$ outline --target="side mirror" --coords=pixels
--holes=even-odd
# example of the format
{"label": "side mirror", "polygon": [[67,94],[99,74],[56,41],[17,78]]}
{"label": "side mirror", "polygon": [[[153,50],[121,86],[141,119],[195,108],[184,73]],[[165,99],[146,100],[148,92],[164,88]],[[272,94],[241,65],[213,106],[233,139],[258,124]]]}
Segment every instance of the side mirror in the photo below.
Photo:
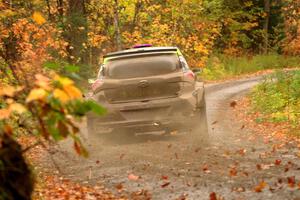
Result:
{"label": "side mirror", "polygon": [[96,79],[88,79],[88,83],[91,84],[95,83]]}
{"label": "side mirror", "polygon": [[198,74],[202,72],[202,69],[200,68],[194,68],[192,69],[193,73]]}
{"label": "side mirror", "polygon": [[197,81],[201,81],[200,75],[203,70],[204,69],[198,68],[193,68],[192,70],[195,75],[195,80]]}

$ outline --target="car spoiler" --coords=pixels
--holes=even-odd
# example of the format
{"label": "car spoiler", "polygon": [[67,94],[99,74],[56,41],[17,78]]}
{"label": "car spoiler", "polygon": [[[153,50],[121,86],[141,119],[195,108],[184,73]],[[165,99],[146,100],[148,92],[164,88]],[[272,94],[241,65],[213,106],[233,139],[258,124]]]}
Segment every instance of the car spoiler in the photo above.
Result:
{"label": "car spoiler", "polygon": [[115,52],[109,53],[105,55],[104,56],[103,58],[113,57],[125,55],[136,54],[146,53],[157,52],[176,51],[174,52],[178,51],[178,48],[176,47],[161,47],[157,48],[140,48],[127,50]]}

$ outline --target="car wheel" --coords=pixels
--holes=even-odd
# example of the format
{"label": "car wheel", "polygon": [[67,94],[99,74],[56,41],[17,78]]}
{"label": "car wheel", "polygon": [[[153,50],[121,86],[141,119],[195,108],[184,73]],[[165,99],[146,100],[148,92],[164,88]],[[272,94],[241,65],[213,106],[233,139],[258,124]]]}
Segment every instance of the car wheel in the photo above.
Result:
{"label": "car wheel", "polygon": [[94,123],[92,119],[88,118],[87,119],[87,135],[89,139],[91,135],[93,135],[95,127],[94,128]]}
{"label": "car wheel", "polygon": [[208,124],[207,121],[206,107],[205,104],[201,108],[197,109],[195,115],[193,119],[193,124],[191,132],[191,139],[193,144],[197,145],[208,144],[209,142]]}
{"label": "car wheel", "polygon": [[95,119],[87,118],[87,138],[89,142],[93,142],[97,141],[101,139],[100,136],[100,132],[101,128],[100,127],[96,127],[94,120]]}

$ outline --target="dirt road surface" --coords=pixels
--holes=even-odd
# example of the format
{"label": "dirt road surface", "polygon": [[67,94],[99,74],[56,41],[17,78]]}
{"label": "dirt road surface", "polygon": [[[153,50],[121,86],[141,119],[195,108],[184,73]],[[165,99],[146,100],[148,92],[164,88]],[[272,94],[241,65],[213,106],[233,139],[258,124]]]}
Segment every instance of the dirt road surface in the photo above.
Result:
{"label": "dirt road surface", "polygon": [[[297,184],[300,180],[300,159],[296,155],[299,150],[293,142],[278,150],[274,151],[274,144],[278,144],[278,141],[270,139],[267,143],[265,138],[243,128],[243,124],[237,121],[233,115],[233,107],[229,105],[232,101],[237,100],[248,92],[256,84],[263,78],[253,78],[211,85],[206,86],[206,97],[210,139],[210,144],[193,146],[186,135],[174,133],[172,137],[162,136],[148,136],[141,139],[126,140],[118,137],[104,142],[100,139],[86,142],[91,156],[87,159],[77,157],[69,142],[60,143],[52,156],[63,177],[86,184],[101,184],[112,190],[118,196],[118,190],[129,195],[133,192],[140,191],[141,199],[149,198],[154,199],[207,199],[214,198],[214,194],[225,199],[270,199],[274,200],[293,199],[300,199],[300,191]],[[45,167],[55,172],[56,168],[50,163],[49,156],[45,156],[43,163]],[[86,129],[83,125],[82,130],[85,142],[86,134]]]}

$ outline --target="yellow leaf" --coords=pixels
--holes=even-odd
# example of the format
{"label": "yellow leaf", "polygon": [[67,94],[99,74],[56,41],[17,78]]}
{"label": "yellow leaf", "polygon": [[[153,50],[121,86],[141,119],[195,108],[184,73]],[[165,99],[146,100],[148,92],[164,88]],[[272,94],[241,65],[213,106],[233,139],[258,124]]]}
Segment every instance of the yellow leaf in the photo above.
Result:
{"label": "yellow leaf", "polygon": [[82,94],[80,90],[74,86],[72,85],[66,85],[65,87],[64,85],[64,90],[71,99],[81,98],[82,96]]}
{"label": "yellow leaf", "polygon": [[15,100],[11,98],[7,98],[9,99],[6,99],[6,103],[8,104],[12,104],[14,101]]}
{"label": "yellow leaf", "polygon": [[14,93],[15,92],[14,87],[10,86],[5,86],[7,87],[2,87],[0,91],[0,96],[5,96],[3,95],[8,96],[12,97]]}
{"label": "yellow leaf", "polygon": [[45,19],[40,12],[34,12],[32,17],[35,22],[40,25],[44,24],[46,21]]}
{"label": "yellow leaf", "polygon": [[55,89],[53,93],[54,97],[58,99],[63,103],[64,103],[70,100],[69,96],[64,91],[60,89]]}
{"label": "yellow leaf", "polygon": [[74,84],[74,83],[71,79],[63,77],[61,77],[57,75],[54,77],[54,80],[59,82],[62,86],[70,85]]}
{"label": "yellow leaf", "polygon": [[27,97],[26,101],[27,103],[35,100],[45,100],[46,96],[47,96],[47,92],[43,89],[41,88],[37,88],[39,89],[34,89],[30,91],[29,95]]}
{"label": "yellow leaf", "polygon": [[50,79],[40,74],[36,74],[35,77],[36,79],[35,84],[40,87],[47,90],[50,90],[51,88],[49,84],[50,84]]}
{"label": "yellow leaf", "polygon": [[11,111],[8,109],[0,109],[0,120],[1,120],[9,118]]}
{"label": "yellow leaf", "polygon": [[9,110],[12,112],[16,112],[21,114],[22,113],[26,112],[27,110],[22,104],[18,103],[12,103],[11,105],[10,103]]}
{"label": "yellow leaf", "polygon": [[0,96],[6,96],[13,97],[15,92],[18,92],[22,90],[24,88],[20,87],[15,87],[8,85],[4,87],[0,87]]}

